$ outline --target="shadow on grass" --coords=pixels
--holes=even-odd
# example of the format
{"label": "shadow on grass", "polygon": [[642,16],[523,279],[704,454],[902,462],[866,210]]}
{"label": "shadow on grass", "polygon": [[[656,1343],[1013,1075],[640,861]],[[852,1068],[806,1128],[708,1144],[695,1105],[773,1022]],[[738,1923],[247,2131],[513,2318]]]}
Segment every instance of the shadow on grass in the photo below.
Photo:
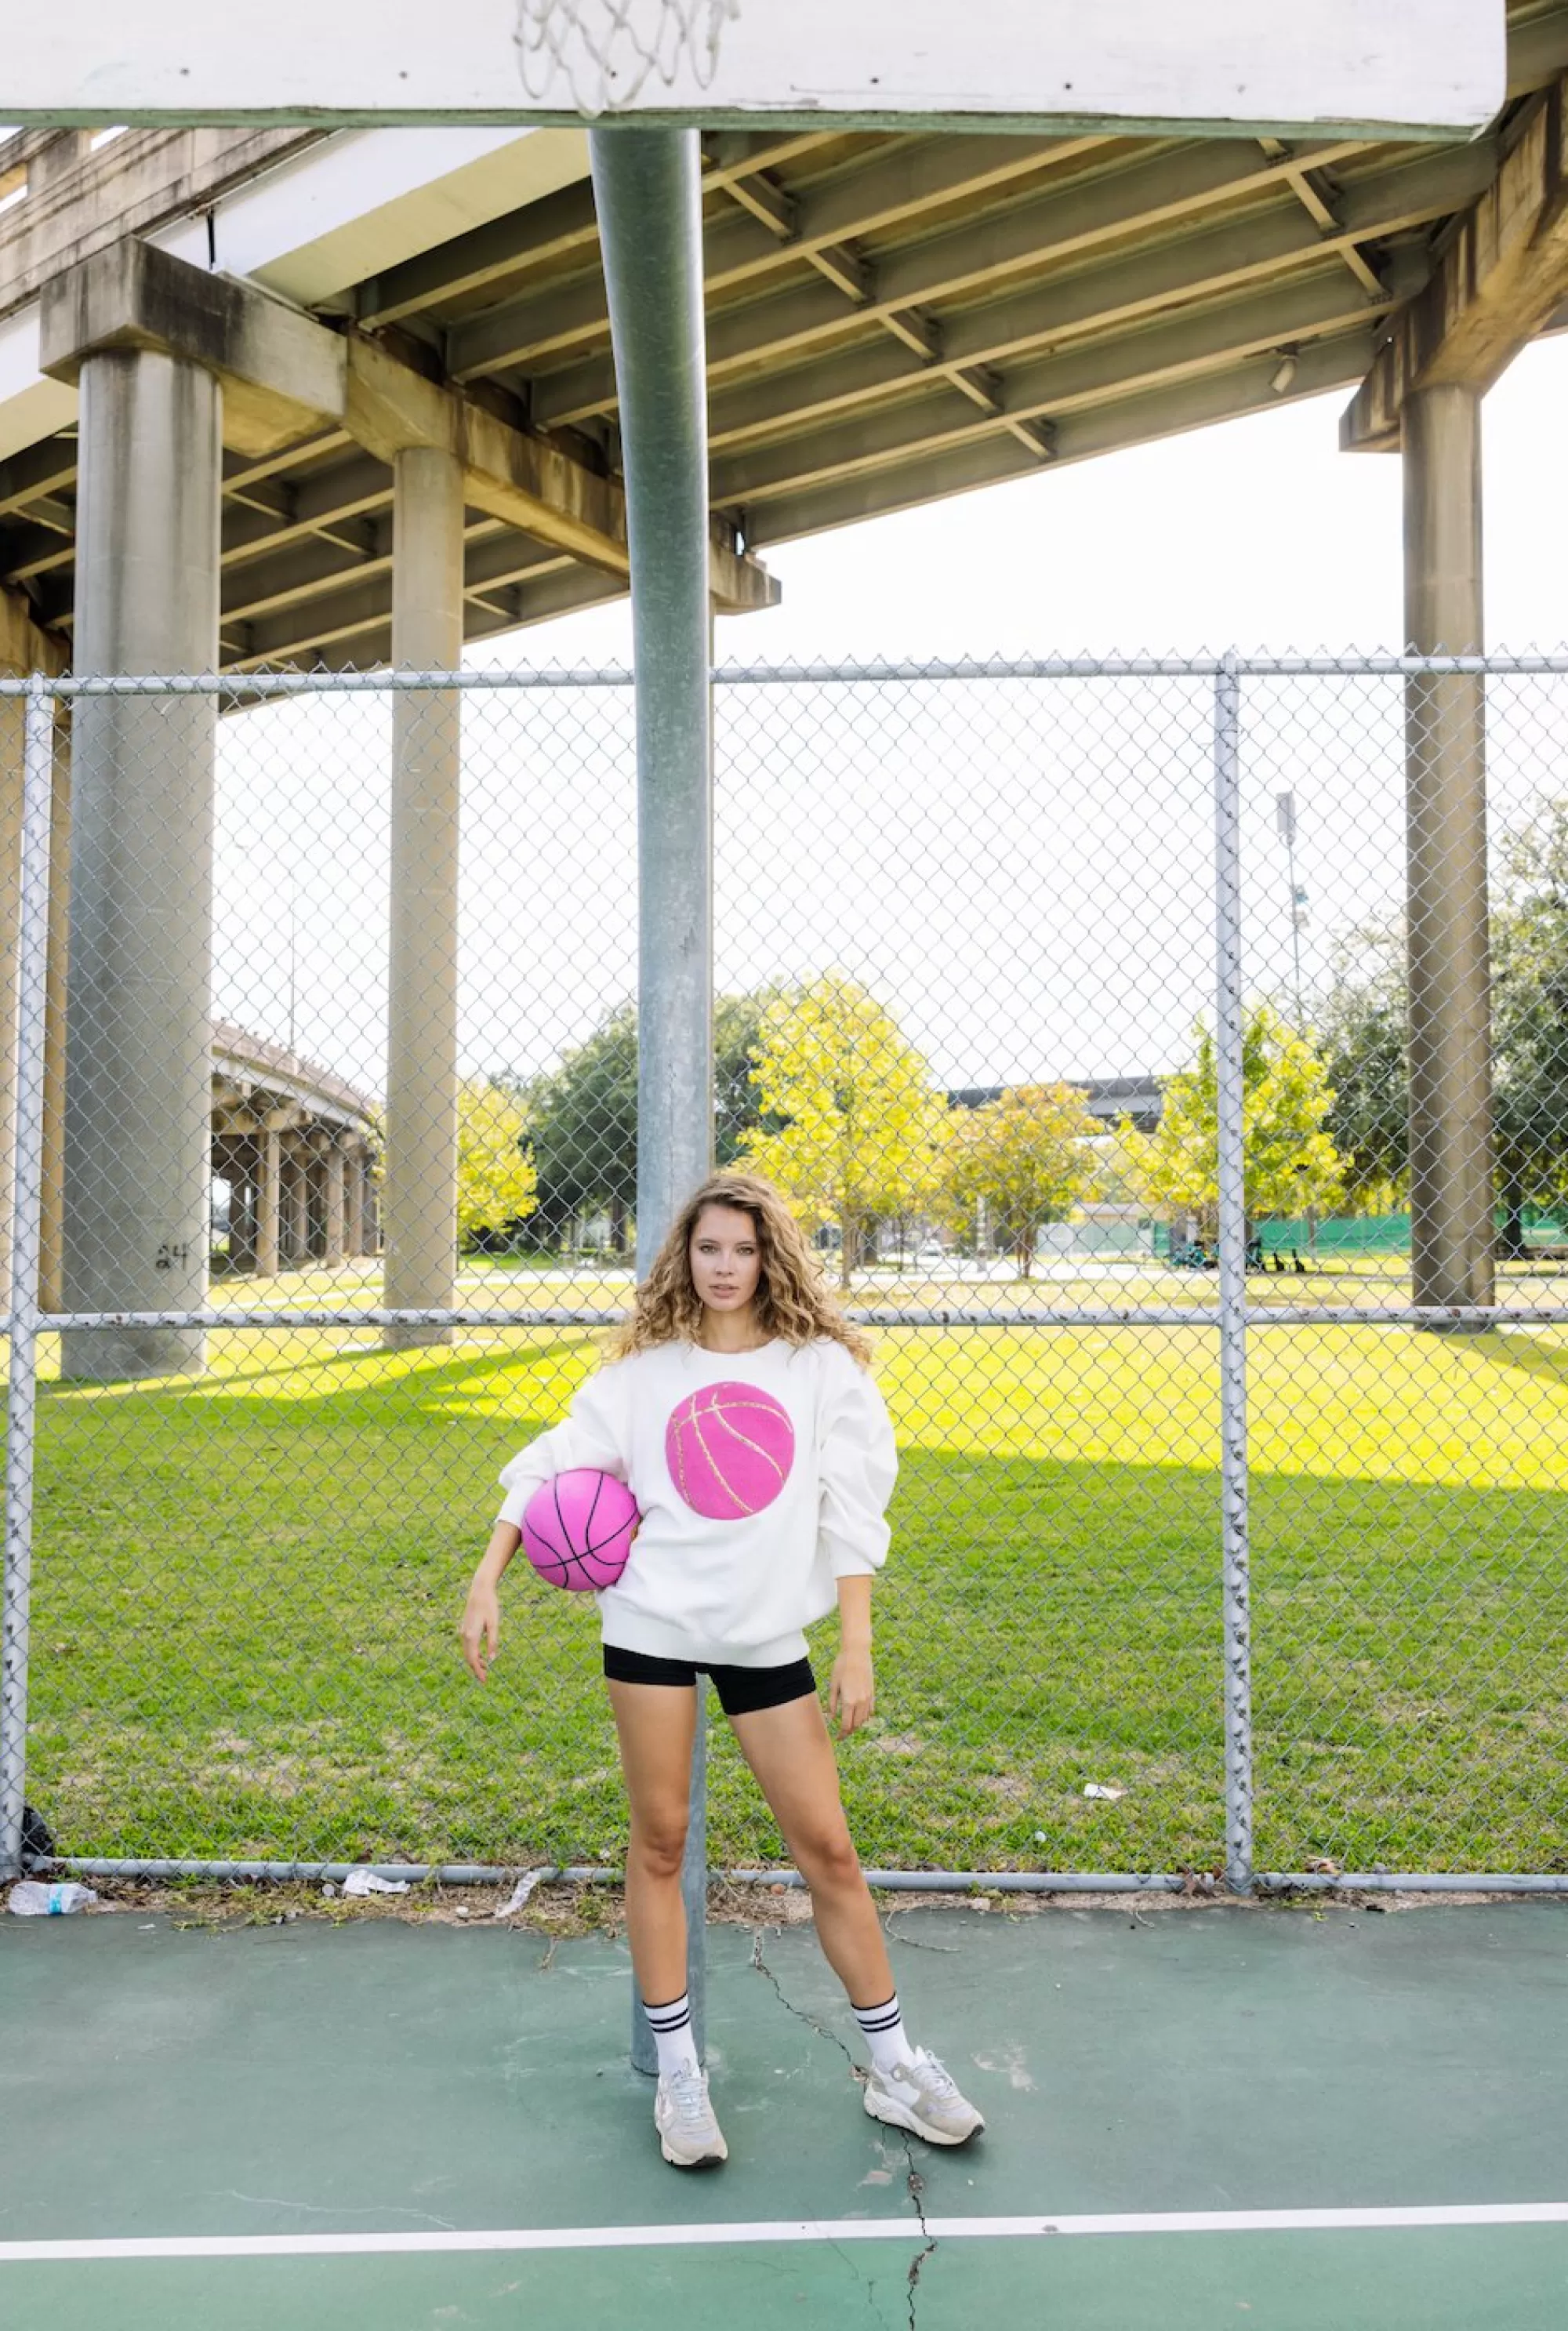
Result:
{"label": "shadow on grass", "polygon": [[[1568,1387],[1568,1347],[1544,1346],[1529,1337],[1497,1332],[1475,1338],[1472,1347],[1478,1357],[1509,1369]],[[1568,1328],[1568,1312],[1564,1313],[1563,1326]]]}

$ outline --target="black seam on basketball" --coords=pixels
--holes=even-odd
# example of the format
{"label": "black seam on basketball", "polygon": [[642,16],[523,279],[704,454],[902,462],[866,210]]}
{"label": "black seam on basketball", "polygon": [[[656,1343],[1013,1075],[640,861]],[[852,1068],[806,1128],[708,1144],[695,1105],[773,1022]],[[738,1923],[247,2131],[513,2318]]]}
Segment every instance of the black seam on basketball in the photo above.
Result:
{"label": "black seam on basketball", "polygon": [[571,1559],[569,1536],[565,1548],[549,1539],[547,1534],[540,1528],[537,1520],[530,1520],[528,1524],[529,1530],[537,1542],[544,1546],[552,1558],[557,1561],[565,1561]]}
{"label": "black seam on basketball", "polygon": [[584,1535],[585,1539],[591,1543],[594,1519],[607,1476],[601,1470],[598,1475],[588,1514],[584,1522]]}
{"label": "black seam on basketball", "polygon": [[595,1556],[604,1549],[613,1545],[632,1526],[631,1520],[620,1522],[612,1528],[604,1540],[599,1541],[590,1540],[584,1547],[584,1554]]}
{"label": "black seam on basketball", "polygon": [[565,1545],[570,1550],[573,1541],[573,1532],[560,1506],[558,1486],[559,1475],[552,1478],[550,1486],[551,1498]]}

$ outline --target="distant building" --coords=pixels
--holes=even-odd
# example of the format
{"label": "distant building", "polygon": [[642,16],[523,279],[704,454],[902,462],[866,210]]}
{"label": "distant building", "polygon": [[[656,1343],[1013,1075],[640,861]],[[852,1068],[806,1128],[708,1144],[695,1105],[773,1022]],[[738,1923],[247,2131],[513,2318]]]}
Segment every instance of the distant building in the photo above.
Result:
{"label": "distant building", "polygon": [[[1162,1080],[1152,1076],[1088,1080],[1071,1079],[1062,1080],[1084,1094],[1087,1110],[1110,1130],[1122,1117],[1129,1118],[1137,1132],[1150,1134],[1157,1128],[1163,1103]],[[1010,1087],[955,1089],[946,1095],[950,1106],[974,1108],[997,1101]]]}

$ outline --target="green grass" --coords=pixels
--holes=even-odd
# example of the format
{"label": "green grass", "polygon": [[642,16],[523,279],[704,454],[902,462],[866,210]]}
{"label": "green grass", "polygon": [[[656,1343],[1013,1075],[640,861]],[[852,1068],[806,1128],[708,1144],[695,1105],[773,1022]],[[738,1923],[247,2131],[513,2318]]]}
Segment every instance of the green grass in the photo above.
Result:
{"label": "green grass", "polygon": [[[46,1385],[41,1404],[29,1791],[71,1851],[146,1856],[380,1856],[510,1861],[618,1859],[624,1817],[597,1665],[594,1610],[513,1573],[504,1598],[502,1659],[482,1691],[456,1657],[454,1627],[506,1454],[553,1416],[594,1356],[590,1337],[534,1328],[430,1354],[384,1354],[364,1333],[218,1335],[201,1383],[108,1390]],[[1169,1330],[892,1330],[879,1338],[879,1365],[903,1444],[894,1556],[877,1591],[879,1716],[841,1755],[846,1796],[865,1858],[883,1864],[1139,1869],[1213,1865],[1223,1852],[1216,1391],[1212,1335]],[[1260,1864],[1542,1869],[1568,1867],[1568,1333],[1456,1337],[1302,1327],[1252,1339],[1254,1642]],[[780,1860],[783,1849],[721,1726],[715,1726],[712,1832],[717,1863]],[[1085,1800],[1087,1781],[1121,1785],[1117,1803]]]}

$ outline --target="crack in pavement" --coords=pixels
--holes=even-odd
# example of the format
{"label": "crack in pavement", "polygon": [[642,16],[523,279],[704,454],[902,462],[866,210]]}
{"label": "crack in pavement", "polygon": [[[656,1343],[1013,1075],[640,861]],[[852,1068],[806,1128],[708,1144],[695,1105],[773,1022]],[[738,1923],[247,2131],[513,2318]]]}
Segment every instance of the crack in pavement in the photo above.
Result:
{"label": "crack in pavement", "polygon": [[[895,2127],[889,2132],[901,2141],[906,2163],[906,2188],[917,2220],[923,2245],[908,2266],[908,2331],[917,2331],[917,2308],[918,2286],[926,2261],[938,2249],[938,2241],[930,2231],[924,2207],[925,2181],[916,2164],[910,2133]],[[784,2009],[840,2050],[858,2083],[866,2078],[849,2047],[838,2033],[788,1999],[775,1973],[764,1960],[764,1929],[752,1929],[752,1968],[767,1979]],[[879,2316],[870,2279],[866,2279],[867,2297]]]}
{"label": "crack in pavement", "polygon": [[436,2215],[401,2205],[318,2205],[285,2197],[256,2196],[233,2189],[211,2189],[210,2198],[236,2198],[243,2203],[332,2217],[360,2215],[401,2215],[416,2219],[436,2229],[454,2232],[459,2231],[455,2222]]}
{"label": "crack in pavement", "polygon": [[788,2012],[837,2048],[849,2063],[852,2076],[859,2081],[863,2077],[851,2051],[839,2034],[808,2012],[796,2007],[784,1994],[779,1979],[763,1957],[763,1929],[758,1928],[752,1931],[752,1966],[770,1982],[780,2003]]}
{"label": "crack in pavement", "polygon": [[917,2289],[924,2265],[939,2245],[928,2228],[923,2202],[924,2180],[915,2165],[911,2141],[908,2132],[901,2132],[907,2161],[907,2188],[917,2218],[924,2245],[910,2263],[908,2271],[908,2331],[917,2331]]}

